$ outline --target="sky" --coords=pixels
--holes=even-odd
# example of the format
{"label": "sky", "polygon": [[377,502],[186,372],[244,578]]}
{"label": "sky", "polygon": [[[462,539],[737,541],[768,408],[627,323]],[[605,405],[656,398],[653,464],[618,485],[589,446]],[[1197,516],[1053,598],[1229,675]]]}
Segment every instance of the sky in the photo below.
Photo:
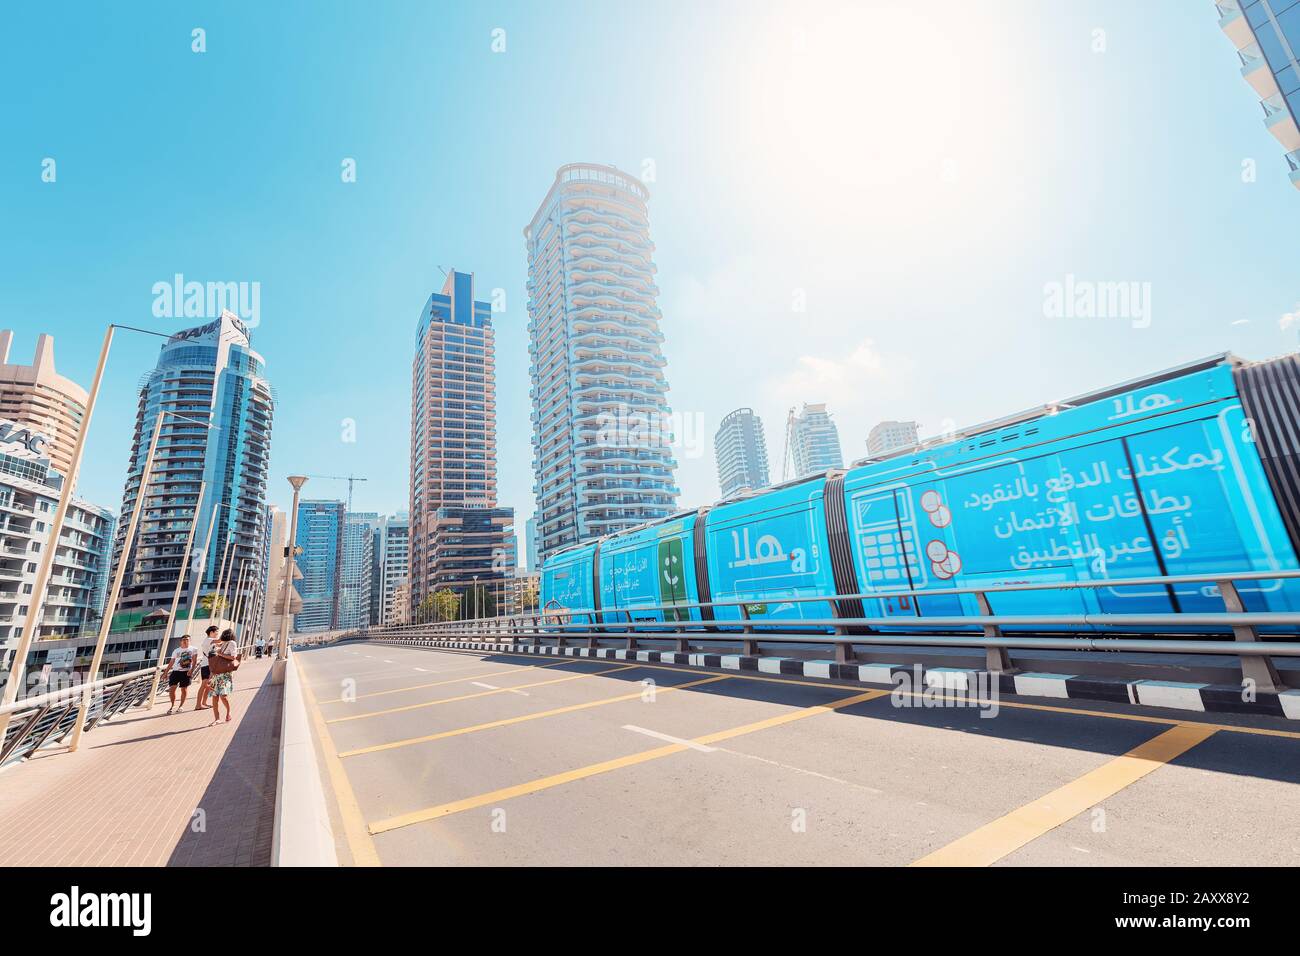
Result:
{"label": "sky", "polygon": [[[750,405],[764,418],[774,481],[780,477],[786,410],[804,401],[829,403],[848,461],[864,456],[867,430],[880,419],[914,419],[935,435],[1227,350],[1257,360],[1295,349],[1300,317],[1296,189],[1209,0],[834,2],[387,2],[23,5],[7,10],[0,58],[0,327],[16,330],[12,361],[29,361],[38,332],[53,334],[59,371],[88,386],[108,322],[170,332],[198,322],[155,317],[153,285],[173,280],[259,283],[259,318],[251,334],[276,392],[270,501],[288,507],[287,474],[358,475],[353,510],[389,513],[408,507],[410,364],[419,309],[451,268],[475,273],[480,299],[496,289],[499,497],[521,524],[533,512],[523,231],[563,163],[606,162],[647,179],[672,409],[679,417],[681,505],[709,503],[719,495],[711,439],[726,412]],[[139,380],[154,364],[161,339],[122,331],[114,342],[78,492],[119,511]],[[1094,310],[1054,307],[1054,293],[1125,282],[1129,300]],[[345,498],[346,481],[311,479],[307,497]]]}

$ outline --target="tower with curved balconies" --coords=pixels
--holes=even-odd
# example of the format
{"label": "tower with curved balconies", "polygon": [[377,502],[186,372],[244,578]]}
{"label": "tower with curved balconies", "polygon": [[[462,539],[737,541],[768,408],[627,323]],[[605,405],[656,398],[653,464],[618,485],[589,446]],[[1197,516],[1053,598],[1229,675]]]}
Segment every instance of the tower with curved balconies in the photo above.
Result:
{"label": "tower with curved balconies", "polygon": [[542,558],[563,547],[664,517],[675,511],[678,494],[660,321],[647,211],[648,190],[641,181],[610,166],[580,163],[563,166],[525,233],[529,261],[528,298],[533,446],[538,548]]}

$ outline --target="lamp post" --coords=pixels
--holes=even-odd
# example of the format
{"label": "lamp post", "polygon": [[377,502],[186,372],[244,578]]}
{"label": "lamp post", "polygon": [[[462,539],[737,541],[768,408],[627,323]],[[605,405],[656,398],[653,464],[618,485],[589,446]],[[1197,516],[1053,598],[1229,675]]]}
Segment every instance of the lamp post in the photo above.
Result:
{"label": "lamp post", "polygon": [[298,507],[300,491],[308,479],[300,474],[287,477],[293,489],[292,505],[283,586],[283,607],[280,636],[277,651],[277,661],[284,661],[287,657],[288,639],[291,605],[292,573],[294,562],[296,543],[296,532],[298,520]]}
{"label": "lamp post", "polygon": [[151,710],[157,692],[161,669],[166,658],[168,645],[174,625],[176,615],[190,560],[190,554],[207,483],[200,480],[199,490],[178,574],[177,582],[164,634],[160,643],[159,655],[150,691],[146,701],[146,710]]}
{"label": "lamp post", "polygon": [[473,597],[474,619],[476,622],[481,615],[480,610],[480,599],[478,583],[479,577],[477,574],[473,576],[474,588]]}
{"label": "lamp post", "polygon": [[[29,610],[0,701],[6,707],[16,701],[20,683],[24,682],[27,657],[38,628],[59,539],[78,476],[93,412],[99,395],[102,378],[113,337],[115,326],[109,325],[106,331],[69,467],[50,528],[48,544],[40,561],[34,581]],[[11,716],[7,712],[0,714],[0,740],[4,739]]]}
{"label": "lamp post", "polygon": [[164,419],[163,415],[159,413],[142,471],[128,527],[124,536],[122,549],[110,592],[106,599],[97,640],[68,747],[68,752],[75,752],[83,732],[87,714],[91,705],[92,687],[100,668],[113,614],[116,607],[132,547],[134,537],[144,506],[145,492],[151,477],[153,462]]}

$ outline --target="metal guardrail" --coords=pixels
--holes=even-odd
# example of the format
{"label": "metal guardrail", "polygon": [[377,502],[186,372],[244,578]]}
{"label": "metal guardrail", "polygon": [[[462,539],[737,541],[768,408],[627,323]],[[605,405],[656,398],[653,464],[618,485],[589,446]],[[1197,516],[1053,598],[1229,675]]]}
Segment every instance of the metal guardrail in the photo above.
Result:
{"label": "metal guardrail", "polygon": [[[1239,584],[1300,579],[1300,571],[1228,573],[1001,585],[671,604],[599,609],[566,609],[522,616],[412,625],[353,632],[368,639],[495,639],[508,642],[553,640],[563,647],[569,639],[584,639],[595,648],[601,638],[623,637],[629,649],[636,647],[638,638],[674,641],[679,652],[688,650],[691,643],[740,643],[745,655],[759,655],[759,643],[833,644],[838,664],[855,661],[854,645],[909,645],[983,648],[988,671],[1013,671],[1007,650],[1020,649],[1233,655],[1240,658],[1243,677],[1265,692],[1285,689],[1271,658],[1275,656],[1300,656],[1300,643],[1260,639],[1259,628],[1289,628],[1300,634],[1300,613],[1246,611]],[[1225,611],[1212,613],[1015,615],[993,614],[988,596],[1006,593],[1153,586],[1168,588],[1185,584],[1205,584],[1204,595],[1218,594]],[[921,616],[849,617],[839,613],[846,602],[887,598],[916,599],[953,595],[972,595],[981,614],[969,616]],[[1165,637],[1114,637],[1092,634],[1045,636],[1041,633],[1007,635],[1003,629],[1014,627],[1049,632],[1082,627],[1100,627],[1139,633],[1201,628],[1233,634],[1233,640],[1188,639],[1184,634]],[[754,617],[754,607],[774,604],[827,604],[833,617],[777,620]],[[680,618],[694,610],[735,609],[738,616],[720,619]],[[637,614],[661,614],[665,620],[607,620]]]}
{"label": "metal guardrail", "polygon": [[61,742],[71,733],[76,724],[78,710],[83,696],[89,688],[91,701],[83,731],[90,731],[99,723],[147,700],[156,668],[149,668],[64,688],[34,697],[21,699],[6,707],[0,707],[0,714],[10,714],[11,718],[3,740],[0,744],[0,766],[29,757],[39,749]]}

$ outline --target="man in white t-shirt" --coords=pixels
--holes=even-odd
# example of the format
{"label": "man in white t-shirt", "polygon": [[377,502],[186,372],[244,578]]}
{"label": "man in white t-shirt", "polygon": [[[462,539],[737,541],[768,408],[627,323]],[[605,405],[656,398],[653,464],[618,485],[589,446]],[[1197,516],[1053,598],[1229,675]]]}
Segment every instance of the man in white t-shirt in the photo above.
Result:
{"label": "man in white t-shirt", "polygon": [[[194,649],[189,646],[189,635],[182,635],[178,646],[171,655],[168,677],[168,691],[171,706],[167,714],[177,713],[184,708],[186,698],[191,681],[191,674],[197,665],[198,658]],[[176,690],[179,686],[181,691],[179,706],[176,701]]]}
{"label": "man in white t-shirt", "polygon": [[210,625],[206,630],[205,637],[200,641],[199,656],[199,663],[201,682],[197,697],[195,711],[205,709],[208,705],[208,700],[211,688],[211,675],[209,657],[213,644],[217,637],[218,627]]}

